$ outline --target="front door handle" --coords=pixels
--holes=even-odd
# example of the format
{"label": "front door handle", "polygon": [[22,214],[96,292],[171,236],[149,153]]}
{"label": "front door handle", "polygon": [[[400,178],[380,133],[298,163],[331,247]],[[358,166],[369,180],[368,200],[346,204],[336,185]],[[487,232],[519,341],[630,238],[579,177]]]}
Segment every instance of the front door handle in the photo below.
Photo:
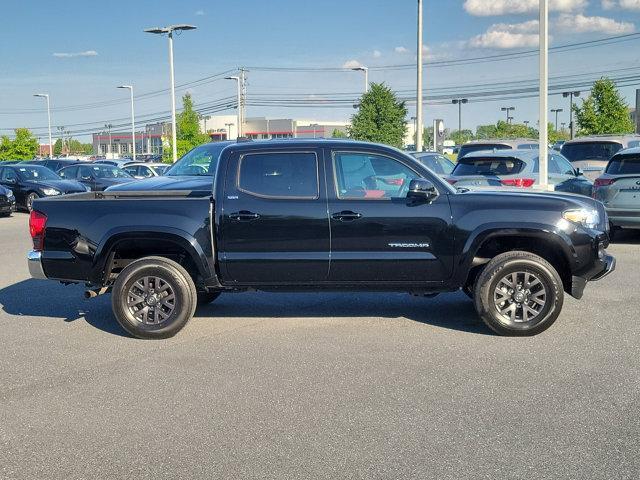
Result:
{"label": "front door handle", "polygon": [[251,221],[260,218],[259,214],[248,211],[243,210],[235,213],[230,214],[229,217],[231,220],[240,221]]}
{"label": "front door handle", "polygon": [[342,211],[340,212],[334,213],[332,216],[333,219],[345,222],[346,221],[353,221],[358,219],[362,217],[362,214],[351,211]]}

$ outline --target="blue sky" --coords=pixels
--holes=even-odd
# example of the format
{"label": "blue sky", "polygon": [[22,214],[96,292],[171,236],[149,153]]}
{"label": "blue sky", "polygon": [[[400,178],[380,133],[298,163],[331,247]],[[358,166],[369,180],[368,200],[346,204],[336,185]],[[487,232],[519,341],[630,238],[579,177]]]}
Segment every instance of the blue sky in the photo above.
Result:
{"label": "blue sky", "polygon": [[[150,0],[95,2],[69,0],[62,2],[8,2],[2,7],[6,21],[0,34],[0,129],[28,126],[44,137],[46,121],[42,100],[31,96],[36,92],[51,93],[53,125],[66,125],[78,137],[109,122],[124,123],[128,115],[127,92],[114,88],[120,84],[134,84],[137,95],[168,87],[167,39],[143,33],[143,28],[174,23],[193,23],[198,29],[175,38],[176,83],[188,82],[241,66],[332,68],[360,64],[372,67],[370,81],[386,81],[393,89],[408,95],[415,86],[415,70],[373,70],[373,67],[414,63],[416,0],[325,0],[317,3],[287,0],[256,1]],[[537,40],[537,0],[424,0],[425,58],[435,62],[514,52],[535,47]],[[640,31],[640,0],[552,0],[552,45],[561,45]],[[361,91],[362,73],[341,71],[272,72],[252,69],[249,73],[248,96],[255,99],[297,94],[309,99]],[[445,94],[469,90],[469,85],[484,84],[493,89],[500,82],[533,80],[537,74],[537,57],[425,69],[425,87],[438,89]],[[589,78],[596,72],[610,72],[614,76],[640,73],[640,38],[635,37],[625,42],[555,54],[551,58],[551,76],[573,75],[572,80]],[[501,106],[516,106],[515,119],[537,121],[536,98],[474,102],[464,107],[463,127],[472,127],[502,119]],[[332,120],[347,119],[353,112],[352,108],[269,106],[249,106],[248,116],[290,117]],[[189,87],[197,105],[209,105],[234,94],[233,82],[215,80]],[[141,121],[169,109],[168,93],[137,100],[135,110]],[[457,127],[457,109],[450,105],[426,105],[426,121],[443,117],[449,127]],[[551,106],[566,108],[560,121],[568,121],[566,100],[551,96]],[[636,86],[631,79],[623,90],[631,103]],[[108,105],[91,105],[106,100]]]}

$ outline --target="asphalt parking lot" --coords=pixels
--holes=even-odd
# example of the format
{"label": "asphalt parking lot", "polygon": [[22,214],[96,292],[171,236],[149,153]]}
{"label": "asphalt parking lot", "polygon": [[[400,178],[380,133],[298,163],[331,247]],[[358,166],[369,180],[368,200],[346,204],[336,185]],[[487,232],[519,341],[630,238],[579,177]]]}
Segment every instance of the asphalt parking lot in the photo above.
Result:
{"label": "asphalt parking lot", "polygon": [[640,234],[625,233],[610,249],[619,259],[615,274],[589,287],[582,302],[567,298],[561,319],[549,330],[536,338],[502,338],[492,335],[476,317],[471,303],[461,292],[427,299],[398,294],[263,294],[224,295],[215,303],[198,311],[196,317],[178,337],[164,341],[140,341],[127,337],[112,319],[109,296],[84,301],[83,288],[29,279],[24,258],[30,247],[25,213],[0,219],[0,478],[379,478],[528,478],[637,479],[640,473],[640,427]]}

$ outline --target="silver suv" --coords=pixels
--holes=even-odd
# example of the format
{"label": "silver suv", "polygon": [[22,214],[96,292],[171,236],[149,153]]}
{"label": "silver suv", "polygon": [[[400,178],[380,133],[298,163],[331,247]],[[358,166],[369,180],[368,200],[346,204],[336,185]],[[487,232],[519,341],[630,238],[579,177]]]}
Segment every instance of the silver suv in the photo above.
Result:
{"label": "silver suv", "polygon": [[596,135],[598,136],[583,137],[568,141],[562,146],[561,153],[573,164],[574,168],[579,168],[585,175],[589,179],[594,180],[603,172],[609,161],[615,154],[623,149],[640,146],[640,135]]}
{"label": "silver suv", "polygon": [[474,140],[462,145],[458,154],[458,159],[462,158],[471,153],[480,151],[509,150],[536,150],[540,147],[538,141],[534,139],[522,138],[517,138],[515,139],[500,139]]}
{"label": "silver suv", "polygon": [[618,152],[609,162],[603,175],[596,179],[594,186],[593,197],[604,204],[608,214],[611,225],[615,228],[640,228],[640,148],[635,147]]}

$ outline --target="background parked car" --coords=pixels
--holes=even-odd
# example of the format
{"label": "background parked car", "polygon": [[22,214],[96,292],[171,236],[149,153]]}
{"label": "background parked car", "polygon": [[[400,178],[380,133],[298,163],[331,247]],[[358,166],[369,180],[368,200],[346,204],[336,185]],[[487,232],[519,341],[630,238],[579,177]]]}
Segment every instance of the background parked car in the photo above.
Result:
{"label": "background parked car", "polygon": [[10,189],[0,185],[0,216],[10,216],[15,208],[15,197],[13,193]]}
{"label": "background parked car", "polygon": [[451,174],[455,166],[453,162],[443,155],[442,155],[437,152],[412,152],[411,155],[415,157],[419,162],[440,176],[445,176]]}
{"label": "background parked car", "polygon": [[473,140],[461,146],[458,155],[458,159],[462,158],[470,153],[480,151],[507,150],[517,149],[520,150],[534,150],[538,149],[539,145],[535,139],[520,138],[518,139],[503,139],[481,140]]}
{"label": "background parked car", "polygon": [[133,177],[121,169],[107,164],[102,164],[93,163],[89,164],[76,165],[64,168],[58,172],[61,177],[67,179],[74,179],[86,186],[90,191],[102,191],[111,186],[136,181]]}
{"label": "background parked car", "polygon": [[134,163],[132,159],[128,158],[125,158],[121,159],[103,159],[97,160],[92,163],[97,164],[104,164],[114,166],[119,168],[123,168],[125,166],[129,164]]}
{"label": "background parked car", "polygon": [[0,165],[0,184],[12,190],[15,196],[17,208],[21,208],[30,211],[34,200],[38,198],[57,195],[84,192],[88,191],[85,186],[75,181],[65,180],[49,169],[43,166],[26,164],[24,165]]}
{"label": "background parked car", "polygon": [[137,179],[143,179],[158,176],[162,176],[168,169],[172,165],[163,163],[131,163],[122,168],[126,172],[132,176]]}
{"label": "background parked car", "polygon": [[628,148],[640,146],[640,135],[617,135],[617,136],[605,135],[599,136],[583,137],[568,141],[562,147],[561,152],[576,168],[580,168],[589,179],[595,180],[605,169],[610,159],[619,151]]}
{"label": "background parked car", "polygon": [[46,159],[36,160],[24,162],[33,165],[38,165],[46,167],[55,172],[57,172],[63,168],[69,166],[81,163],[78,159],[67,159],[61,158],[59,159]]}
{"label": "background parked car", "polygon": [[640,148],[636,147],[621,151],[612,157],[607,166],[603,175],[595,180],[593,197],[604,204],[608,214],[611,225],[615,228],[629,228],[640,229]]}
{"label": "background parked car", "polygon": [[[535,150],[504,150],[493,152],[474,152],[459,160],[451,175],[446,180],[457,187],[520,187],[527,188],[531,187],[539,181],[539,152]],[[560,154],[554,151],[549,151],[549,183],[557,191],[591,196],[593,185],[582,173],[573,168],[570,162]]]}

